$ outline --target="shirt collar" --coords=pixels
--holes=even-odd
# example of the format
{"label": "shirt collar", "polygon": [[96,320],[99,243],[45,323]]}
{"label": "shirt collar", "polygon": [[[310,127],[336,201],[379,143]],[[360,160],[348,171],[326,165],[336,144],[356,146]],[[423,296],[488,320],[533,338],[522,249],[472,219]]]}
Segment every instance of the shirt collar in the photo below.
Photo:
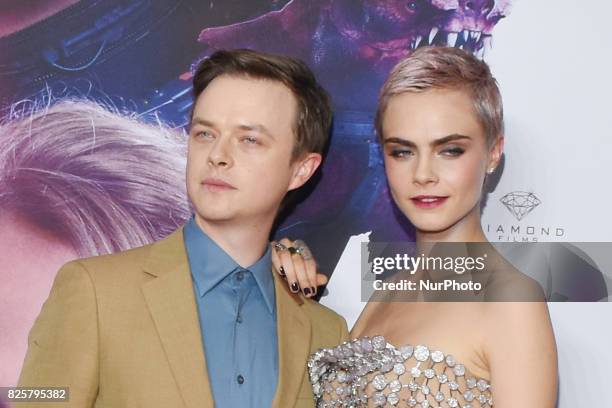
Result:
{"label": "shirt collar", "polygon": [[193,216],[184,227],[184,240],[192,276],[195,282],[198,295],[202,296],[211,290],[236,269],[248,269],[253,276],[270,312],[275,313],[275,294],[274,283],[271,270],[271,251],[269,245],[266,251],[256,263],[246,268],[242,268],[196,224]]}

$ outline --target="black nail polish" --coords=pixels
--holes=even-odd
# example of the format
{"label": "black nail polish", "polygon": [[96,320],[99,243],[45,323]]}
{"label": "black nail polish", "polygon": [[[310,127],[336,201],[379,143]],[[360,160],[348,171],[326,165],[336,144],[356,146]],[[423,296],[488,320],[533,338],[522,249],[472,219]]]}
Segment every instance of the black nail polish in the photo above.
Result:
{"label": "black nail polish", "polygon": [[313,295],[315,295],[317,292],[316,288],[314,287],[312,287],[311,290]]}
{"label": "black nail polish", "polygon": [[292,292],[297,293],[299,290],[299,286],[297,282],[293,282],[290,287]]}
{"label": "black nail polish", "polygon": [[286,277],[286,274],[283,266],[280,266],[279,271],[280,275],[284,277],[285,275]]}
{"label": "black nail polish", "polygon": [[305,296],[309,296],[311,292],[311,289],[307,287],[308,288],[304,288],[303,291],[303,292]]}

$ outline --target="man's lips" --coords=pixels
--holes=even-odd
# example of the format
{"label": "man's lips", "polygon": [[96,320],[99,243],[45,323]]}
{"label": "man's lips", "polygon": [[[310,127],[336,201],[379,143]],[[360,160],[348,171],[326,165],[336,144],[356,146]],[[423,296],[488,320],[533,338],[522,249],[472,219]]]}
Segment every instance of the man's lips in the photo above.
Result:
{"label": "man's lips", "polygon": [[436,208],[442,205],[448,198],[448,196],[442,196],[424,195],[420,195],[411,198],[411,200],[417,207],[427,209]]}
{"label": "man's lips", "polygon": [[236,188],[232,185],[220,179],[212,178],[208,178],[203,181],[202,181],[201,185],[211,191],[216,191],[235,190]]}

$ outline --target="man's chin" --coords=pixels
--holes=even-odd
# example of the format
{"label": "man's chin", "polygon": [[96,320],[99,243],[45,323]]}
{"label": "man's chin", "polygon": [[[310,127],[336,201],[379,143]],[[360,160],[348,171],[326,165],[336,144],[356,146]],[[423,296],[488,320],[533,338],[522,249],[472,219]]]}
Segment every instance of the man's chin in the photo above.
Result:
{"label": "man's chin", "polygon": [[230,221],[236,217],[226,209],[220,209],[216,211],[213,209],[208,208],[204,211],[196,211],[196,216],[195,216],[197,224],[205,223],[209,223],[207,224],[226,222]]}

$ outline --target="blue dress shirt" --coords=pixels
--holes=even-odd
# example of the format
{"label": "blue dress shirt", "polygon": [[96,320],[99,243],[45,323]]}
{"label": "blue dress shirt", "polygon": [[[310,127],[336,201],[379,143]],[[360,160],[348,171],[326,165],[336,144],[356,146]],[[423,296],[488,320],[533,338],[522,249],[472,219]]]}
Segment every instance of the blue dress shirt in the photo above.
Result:
{"label": "blue dress shirt", "polygon": [[278,358],[275,295],[273,278],[271,274],[271,257],[269,248],[257,262],[247,268],[242,268],[222,249],[202,231],[193,218],[184,227],[184,238],[195,292],[211,390],[217,408],[232,407],[271,407],[278,381]]}

